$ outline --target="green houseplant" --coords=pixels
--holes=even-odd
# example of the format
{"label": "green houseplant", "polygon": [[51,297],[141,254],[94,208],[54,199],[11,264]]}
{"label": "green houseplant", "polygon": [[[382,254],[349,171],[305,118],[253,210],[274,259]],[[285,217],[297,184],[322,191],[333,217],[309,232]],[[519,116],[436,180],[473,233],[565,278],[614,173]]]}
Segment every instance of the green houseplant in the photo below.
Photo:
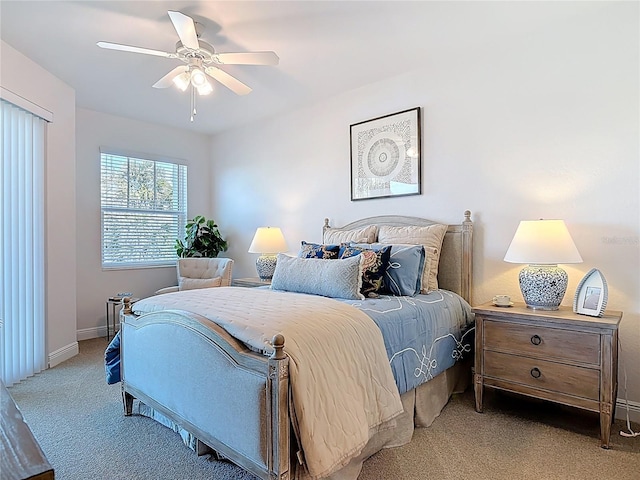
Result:
{"label": "green houseplant", "polygon": [[214,220],[208,220],[203,216],[199,215],[188,221],[185,228],[186,232],[184,240],[176,239],[175,248],[178,256],[182,258],[189,257],[206,257],[211,258],[216,257],[222,251],[226,251],[228,247],[227,242],[222,237]]}

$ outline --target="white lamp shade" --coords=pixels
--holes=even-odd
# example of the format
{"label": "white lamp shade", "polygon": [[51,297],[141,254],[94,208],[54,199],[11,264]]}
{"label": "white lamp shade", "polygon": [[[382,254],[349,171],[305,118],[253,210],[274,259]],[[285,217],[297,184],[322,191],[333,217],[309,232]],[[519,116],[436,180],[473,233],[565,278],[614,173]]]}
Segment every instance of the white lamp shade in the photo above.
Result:
{"label": "white lamp shade", "polygon": [[288,251],[288,246],[282,233],[280,228],[276,227],[258,227],[248,251],[249,253],[274,254]]}
{"label": "white lamp shade", "polygon": [[207,81],[206,76],[204,72],[198,68],[193,68],[191,72],[191,76],[190,80],[192,85],[195,87],[200,87],[204,85]]}
{"label": "white lamp shade", "polygon": [[532,221],[521,221],[504,258],[505,262],[543,265],[549,265],[579,263],[583,261],[563,220],[534,220]]}
{"label": "white lamp shade", "polygon": [[201,95],[207,95],[213,92],[213,88],[211,84],[207,81],[205,81],[205,83],[201,86],[197,87],[198,94]]}
{"label": "white lamp shade", "polygon": [[188,72],[183,72],[183,73],[177,76],[173,79],[173,82],[176,86],[178,88],[182,91],[186,91],[187,87],[189,86],[190,80],[190,73]]}

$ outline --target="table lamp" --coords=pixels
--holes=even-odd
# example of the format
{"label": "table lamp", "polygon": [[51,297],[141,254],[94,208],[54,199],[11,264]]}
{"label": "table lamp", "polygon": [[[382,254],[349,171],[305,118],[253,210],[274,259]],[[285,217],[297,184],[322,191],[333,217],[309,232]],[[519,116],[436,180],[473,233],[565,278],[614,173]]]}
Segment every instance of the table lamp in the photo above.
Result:
{"label": "table lamp", "polygon": [[564,296],[568,283],[568,274],[556,264],[581,263],[582,259],[563,220],[541,220],[521,221],[503,260],[512,263],[524,263],[529,264],[520,271],[519,278],[520,288],[526,304],[528,308],[543,310],[557,310]]}
{"label": "table lamp", "polygon": [[250,253],[259,253],[261,254],[256,261],[256,267],[258,275],[262,281],[271,280],[276,266],[276,254],[288,251],[288,247],[280,228],[276,227],[258,227],[248,251]]}

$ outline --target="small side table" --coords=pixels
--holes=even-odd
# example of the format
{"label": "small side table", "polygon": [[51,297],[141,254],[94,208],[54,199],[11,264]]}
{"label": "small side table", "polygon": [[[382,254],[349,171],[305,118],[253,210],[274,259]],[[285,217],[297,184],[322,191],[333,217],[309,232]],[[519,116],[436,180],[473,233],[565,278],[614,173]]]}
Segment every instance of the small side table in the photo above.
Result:
{"label": "small side table", "polygon": [[477,412],[483,412],[483,389],[487,387],[511,392],[600,413],[601,443],[602,448],[609,448],[611,426],[614,416],[618,385],[618,328],[622,318],[622,312],[607,310],[601,318],[574,314],[571,308],[562,306],[556,311],[545,311],[529,309],[523,303],[517,302],[512,307],[498,307],[489,303],[473,308],[476,324],[475,376],[474,381],[476,408]]}
{"label": "small side table", "polygon": [[232,280],[231,286],[244,287],[250,288],[266,286],[271,286],[271,280],[262,280],[258,277],[250,277],[248,278],[238,278]]}
{"label": "small side table", "polygon": [[[113,337],[116,333],[116,323],[117,315],[119,312],[119,307],[122,307],[122,299],[109,298],[106,302],[106,333],[107,339],[111,339],[110,329],[113,324]],[[131,298],[131,302],[132,304],[139,300],[139,298]]]}

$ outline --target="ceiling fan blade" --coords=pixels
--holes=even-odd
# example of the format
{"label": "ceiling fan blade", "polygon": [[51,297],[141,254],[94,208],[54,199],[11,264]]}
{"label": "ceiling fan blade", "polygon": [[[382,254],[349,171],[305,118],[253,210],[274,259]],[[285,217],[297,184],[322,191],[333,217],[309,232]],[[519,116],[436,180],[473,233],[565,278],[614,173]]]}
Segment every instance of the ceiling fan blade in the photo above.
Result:
{"label": "ceiling fan blade", "polygon": [[153,88],[165,88],[170,87],[173,83],[174,78],[178,76],[187,71],[189,67],[185,65],[183,65],[175,68],[168,73],[159,80],[153,85]]}
{"label": "ceiling fan blade", "polygon": [[168,14],[181,41],[184,46],[194,50],[199,49],[199,43],[194,22],[192,18],[177,11],[168,11]]}
{"label": "ceiling fan blade", "polygon": [[116,50],[151,55],[159,56],[169,58],[177,58],[177,54],[173,53],[166,52],[139,47],[131,46],[127,45],[108,42],[103,42],[101,41],[96,43],[100,48]]}
{"label": "ceiling fan blade", "polygon": [[279,58],[275,52],[269,51],[264,51],[262,52],[227,53],[218,53],[216,56],[218,60],[221,64],[234,64],[257,65],[278,65],[279,61]]}
{"label": "ceiling fan blade", "polygon": [[226,72],[216,67],[210,66],[205,69],[205,73],[218,81],[238,95],[245,95],[251,92],[252,89]]}

